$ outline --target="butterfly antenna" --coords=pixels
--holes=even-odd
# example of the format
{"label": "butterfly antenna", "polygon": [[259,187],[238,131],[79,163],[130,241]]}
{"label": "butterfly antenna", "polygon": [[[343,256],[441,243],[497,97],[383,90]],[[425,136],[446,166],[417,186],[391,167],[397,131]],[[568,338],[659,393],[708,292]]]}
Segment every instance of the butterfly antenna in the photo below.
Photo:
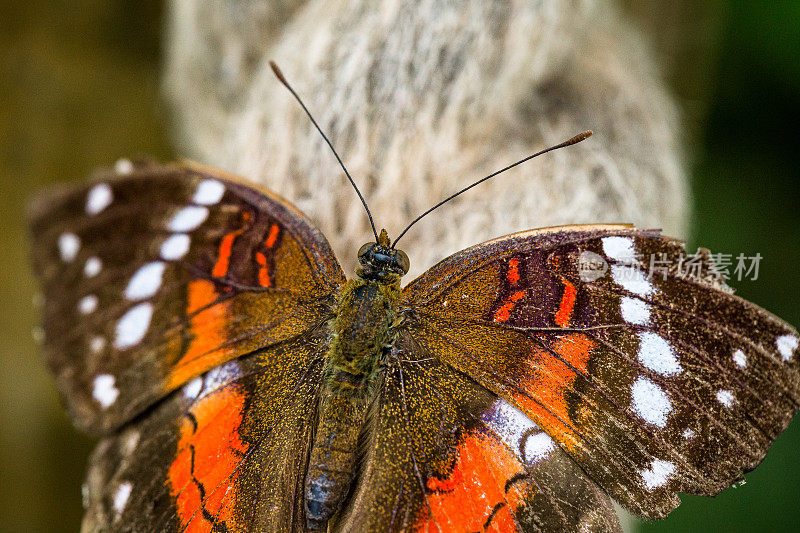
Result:
{"label": "butterfly antenna", "polygon": [[594,132],[589,129],[563,142],[528,156],[489,175],[477,181],[446,198],[427,210],[412,221],[400,234],[394,241],[391,248],[394,248],[397,243],[406,233],[411,227],[424,217],[439,207],[472,188],[500,174],[536,157],[551,151],[576,144],[590,137]]}
{"label": "butterfly antenna", "polygon": [[297,93],[290,85],[277,65],[272,61],[268,61],[273,72],[281,83],[288,89],[298,102],[333,153],[348,179],[355,190],[367,213],[376,242],[378,242],[378,235],[372,215],[364,198],[344,164],[342,160],[329,140]]}

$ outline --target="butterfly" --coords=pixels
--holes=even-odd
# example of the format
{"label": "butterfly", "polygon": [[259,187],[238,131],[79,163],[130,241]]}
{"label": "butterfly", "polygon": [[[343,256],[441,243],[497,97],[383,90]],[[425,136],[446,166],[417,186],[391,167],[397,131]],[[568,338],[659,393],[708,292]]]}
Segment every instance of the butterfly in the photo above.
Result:
{"label": "butterfly", "polygon": [[755,467],[798,410],[800,395],[798,332],[780,319],[737,296],[715,278],[710,252],[700,252],[700,277],[685,277],[673,267],[650,277],[643,258],[656,257],[674,266],[686,254],[682,242],[628,225],[564,226],[521,232],[482,243],[452,255],[401,288],[410,260],[383,231],[359,250],[357,274],[348,280],[324,237],[303,213],[275,194],[217,170],[186,162],[168,165],[123,161],[114,170],[97,172],[91,182],[42,196],[30,207],[34,266],[43,287],[43,352],[76,426],[103,437],[91,458],[85,486],[85,531],[497,531],[622,531],[611,499],[645,519],[663,518],[680,504],[677,493],[716,495]]}

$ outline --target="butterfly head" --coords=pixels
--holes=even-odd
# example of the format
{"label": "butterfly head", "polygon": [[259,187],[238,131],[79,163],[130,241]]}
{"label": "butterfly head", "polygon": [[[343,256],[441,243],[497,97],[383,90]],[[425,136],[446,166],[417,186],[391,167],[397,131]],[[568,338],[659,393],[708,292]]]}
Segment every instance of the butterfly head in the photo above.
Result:
{"label": "butterfly head", "polygon": [[410,265],[408,256],[401,250],[391,248],[387,232],[383,228],[377,241],[364,244],[358,251],[359,266],[357,273],[361,278],[379,281],[389,281],[400,278],[409,271]]}

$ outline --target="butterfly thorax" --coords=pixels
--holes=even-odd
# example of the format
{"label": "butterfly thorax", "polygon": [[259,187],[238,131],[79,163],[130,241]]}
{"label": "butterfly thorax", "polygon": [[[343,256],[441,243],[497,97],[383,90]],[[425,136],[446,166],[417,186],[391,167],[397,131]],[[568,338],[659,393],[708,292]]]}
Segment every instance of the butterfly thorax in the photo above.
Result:
{"label": "butterfly thorax", "polygon": [[383,362],[394,341],[398,319],[397,311],[400,299],[400,279],[404,270],[396,264],[394,253],[380,243],[371,244],[374,249],[365,254],[360,251],[361,266],[357,271],[358,278],[345,282],[338,296],[334,316],[330,324],[332,335],[323,370],[323,382],[318,409],[318,423],[306,478],[306,493],[305,502],[307,522],[310,529],[321,529],[340,507],[354,478],[359,436],[366,421],[367,412],[376,391]]}
{"label": "butterfly thorax", "polygon": [[348,281],[341,290],[337,304],[335,317],[332,321],[331,328],[333,333],[326,359],[325,386],[334,392],[355,396],[362,396],[364,387],[372,381],[383,353],[393,340],[393,324],[397,318],[397,308],[400,296],[399,275],[390,283],[365,280],[360,278]]}

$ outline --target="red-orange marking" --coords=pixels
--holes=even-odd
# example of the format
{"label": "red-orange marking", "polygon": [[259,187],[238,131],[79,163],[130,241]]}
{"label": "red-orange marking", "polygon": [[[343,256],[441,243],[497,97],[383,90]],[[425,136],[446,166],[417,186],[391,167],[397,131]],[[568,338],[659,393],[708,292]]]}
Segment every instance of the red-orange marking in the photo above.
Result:
{"label": "red-orange marking", "polygon": [[511,259],[509,262],[509,269],[507,273],[507,279],[513,286],[519,281],[520,277],[518,267],[519,263],[519,259]]}
{"label": "red-orange marking", "polygon": [[[192,407],[191,411],[197,422],[197,429],[186,416],[181,422],[180,435],[175,458],[168,470],[167,476],[170,492],[175,499],[178,515],[184,532],[210,531],[210,523],[203,515],[201,506],[218,519],[226,522],[229,530],[236,530],[233,512],[236,501],[235,486],[238,475],[236,469],[248,448],[240,439],[238,429],[242,422],[243,395],[231,389],[223,389],[204,398]],[[201,501],[200,483],[205,491],[205,500]],[[194,463],[192,466],[192,453],[194,453]]]}
{"label": "red-orange marking", "polygon": [[232,250],[232,246],[235,240],[243,231],[243,228],[229,233],[224,236],[219,247],[219,251],[218,258],[212,270],[212,277],[220,277],[225,276],[229,267]]}
{"label": "red-orange marking", "polygon": [[518,459],[500,442],[482,434],[471,434],[458,446],[456,463],[449,477],[444,480],[429,478],[426,485],[434,493],[428,495],[428,504],[414,528],[416,532],[440,531],[447,533],[470,531],[482,531],[487,519],[497,504],[501,502],[507,503],[494,516],[487,531],[498,533],[516,530],[512,514],[523,505],[525,496],[516,483],[505,493],[505,483],[512,477],[525,471]]}
{"label": "red-orange marking", "polygon": [[201,279],[190,282],[188,286],[187,302],[187,306],[186,310],[187,314],[192,314],[211,304],[216,301],[219,295],[216,291],[213,282]]}
{"label": "red-orange marking", "polygon": [[188,290],[186,311],[190,317],[190,331],[193,337],[186,351],[177,362],[168,378],[168,390],[178,387],[193,377],[227,360],[227,356],[230,350],[222,347],[226,339],[225,327],[229,320],[229,302],[225,301],[211,305],[218,299],[219,295],[216,291],[213,282],[206,280],[196,280],[189,283]]}
{"label": "red-orange marking", "polygon": [[577,290],[573,284],[564,278],[564,293],[561,300],[559,309],[555,316],[555,323],[561,327],[566,327],[571,320],[576,300]]}
{"label": "red-orange marking", "polygon": [[448,492],[454,490],[456,487],[464,482],[462,470],[456,468],[447,479],[442,480],[438,478],[434,477],[429,478],[426,484],[429,490],[434,491],[443,491]]}
{"label": "red-orange marking", "polygon": [[544,430],[569,451],[573,451],[578,441],[572,428],[579,422],[571,419],[566,397],[567,392],[573,389],[578,372],[586,373],[590,353],[596,342],[581,334],[569,334],[561,337],[551,348],[561,357],[563,361],[544,349],[534,351],[529,360],[531,368],[530,379],[521,385],[528,395],[519,394],[514,397],[518,406]]}
{"label": "red-orange marking", "polygon": [[494,321],[499,322],[504,322],[508,320],[511,312],[515,306],[517,302],[525,296],[525,291],[517,291],[512,294],[496,312],[494,316]]}
{"label": "red-orange marking", "polygon": [[257,263],[260,265],[258,276],[259,278],[259,284],[264,287],[268,287],[272,285],[269,277],[269,272],[267,264],[266,257],[263,253],[257,252],[255,255]]}
{"label": "red-orange marking", "polygon": [[279,228],[277,224],[271,224],[270,231],[267,238],[265,243],[267,248],[272,248],[274,245],[277,239],[279,231]]}

